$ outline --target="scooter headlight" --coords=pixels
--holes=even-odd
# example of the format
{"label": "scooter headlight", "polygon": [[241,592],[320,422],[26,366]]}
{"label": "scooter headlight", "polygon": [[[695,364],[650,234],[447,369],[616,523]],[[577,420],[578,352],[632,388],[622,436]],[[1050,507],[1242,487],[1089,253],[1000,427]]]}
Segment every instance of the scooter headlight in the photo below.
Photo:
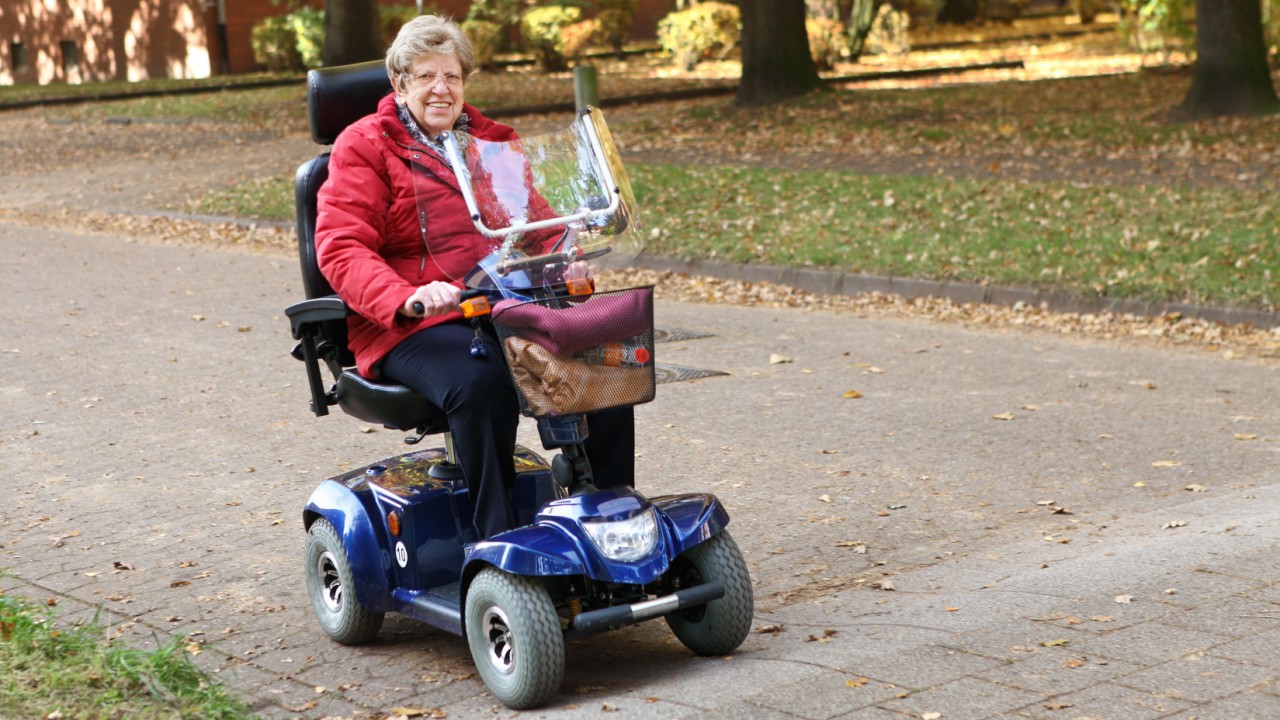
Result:
{"label": "scooter headlight", "polygon": [[651,508],[643,512],[622,520],[584,520],[582,524],[592,542],[606,559],[628,562],[639,560],[650,554],[656,546],[658,535],[657,521]]}

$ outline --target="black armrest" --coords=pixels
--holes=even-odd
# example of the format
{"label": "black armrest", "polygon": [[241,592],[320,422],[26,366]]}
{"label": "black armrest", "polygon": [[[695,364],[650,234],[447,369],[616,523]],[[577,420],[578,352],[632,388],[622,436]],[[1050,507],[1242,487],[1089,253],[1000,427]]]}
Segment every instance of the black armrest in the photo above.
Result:
{"label": "black armrest", "polygon": [[344,301],[337,294],[323,297],[305,300],[289,306],[285,309],[286,316],[290,318],[293,339],[301,339],[305,333],[307,327],[336,320],[345,320],[349,313],[348,309]]}

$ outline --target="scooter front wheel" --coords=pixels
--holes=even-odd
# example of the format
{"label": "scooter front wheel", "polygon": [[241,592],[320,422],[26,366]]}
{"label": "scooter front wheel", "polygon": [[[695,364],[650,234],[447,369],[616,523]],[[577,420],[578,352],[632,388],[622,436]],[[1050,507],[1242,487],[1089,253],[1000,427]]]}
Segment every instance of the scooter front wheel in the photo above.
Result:
{"label": "scooter front wheel", "polygon": [[327,519],[319,518],[313,523],[308,531],[304,552],[308,592],[315,613],[322,627],[331,639],[343,644],[354,645],[366,643],[376,636],[383,622],[384,614],[372,612],[362,607],[356,597],[353,575],[345,549],[335,529]]}
{"label": "scooter front wheel", "polygon": [[753,594],[749,574],[741,551],[727,531],[723,531],[676,557],[669,572],[672,582],[677,588],[689,587],[712,581],[721,581],[725,595],[704,605],[677,611],[666,616],[667,623],[680,642],[695,653],[706,656],[732,653],[749,634],[754,611]]}
{"label": "scooter front wheel", "polygon": [[465,604],[466,635],[474,663],[489,690],[504,704],[513,709],[529,709],[543,704],[557,692],[562,682],[565,662],[563,636],[553,602],[545,588],[534,579],[505,573],[495,568],[486,568],[478,574],[468,589]]}

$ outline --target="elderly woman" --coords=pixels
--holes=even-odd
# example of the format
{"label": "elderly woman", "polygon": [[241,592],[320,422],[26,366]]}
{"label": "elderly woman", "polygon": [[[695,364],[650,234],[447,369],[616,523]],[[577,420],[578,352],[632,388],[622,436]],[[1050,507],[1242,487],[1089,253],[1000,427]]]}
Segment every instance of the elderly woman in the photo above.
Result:
{"label": "elderly woman", "polygon": [[[386,54],[386,66],[393,89],[373,114],[354,123],[340,135],[332,148],[329,179],[320,190],[316,237],[319,268],[354,313],[349,319],[348,341],[362,375],[394,381],[414,389],[446,412],[458,457],[475,509],[475,539],[486,539],[513,526],[508,493],[515,476],[513,457],[518,419],[518,401],[500,349],[490,330],[480,334],[489,352],[475,355],[469,351],[477,333],[459,314],[461,286],[441,266],[473,260],[486,243],[474,226],[457,183],[435,138],[447,129],[495,142],[515,139],[512,128],[489,119],[464,101],[465,86],[476,65],[471,44],[453,21],[427,14],[405,24]],[[588,455],[599,487],[634,485],[634,425],[630,407],[589,415]]]}

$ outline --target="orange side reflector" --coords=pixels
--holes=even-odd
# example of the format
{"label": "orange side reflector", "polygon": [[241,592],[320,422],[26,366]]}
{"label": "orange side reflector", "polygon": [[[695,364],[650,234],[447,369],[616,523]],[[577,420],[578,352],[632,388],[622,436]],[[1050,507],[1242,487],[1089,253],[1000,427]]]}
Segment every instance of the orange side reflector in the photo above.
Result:
{"label": "orange side reflector", "polygon": [[393,510],[387,514],[387,527],[392,536],[399,536],[401,528],[400,525],[400,517],[398,512]]}
{"label": "orange side reflector", "polygon": [[478,296],[464,301],[460,304],[464,317],[469,318],[490,314],[492,309],[487,297],[483,296]]}
{"label": "orange side reflector", "polygon": [[594,293],[594,283],[592,279],[588,278],[579,278],[566,281],[566,287],[570,296],[587,295]]}

